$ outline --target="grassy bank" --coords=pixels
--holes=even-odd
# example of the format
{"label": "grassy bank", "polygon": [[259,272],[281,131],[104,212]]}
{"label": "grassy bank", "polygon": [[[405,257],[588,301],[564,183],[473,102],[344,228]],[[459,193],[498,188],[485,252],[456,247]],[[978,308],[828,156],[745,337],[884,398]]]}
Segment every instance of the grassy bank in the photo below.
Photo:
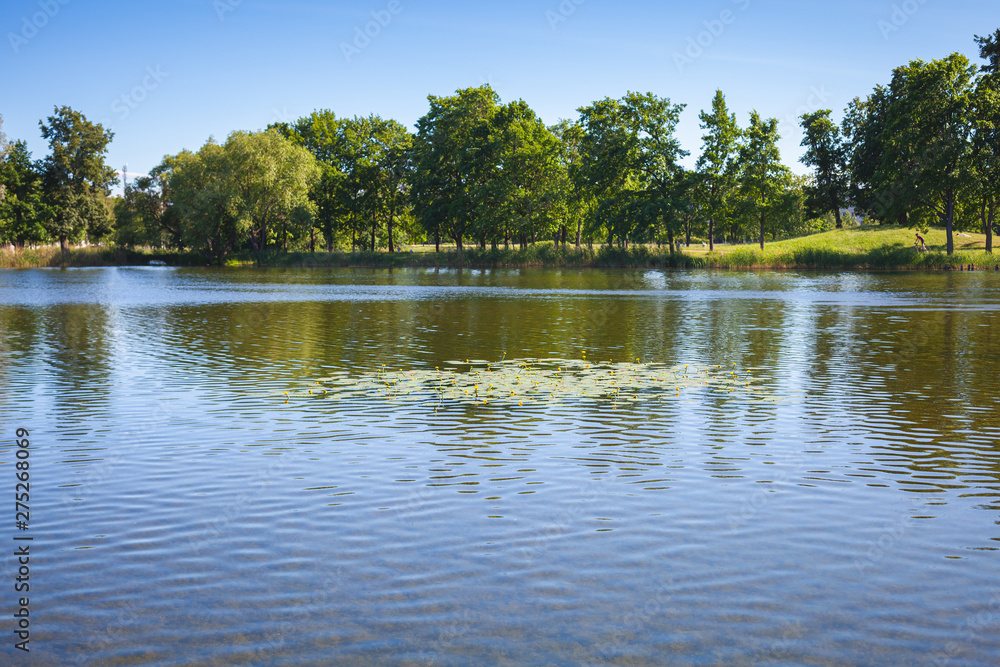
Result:
{"label": "grassy bank", "polygon": [[[319,268],[330,267],[463,267],[486,268],[523,267],[581,268],[675,268],[932,270],[968,268],[993,270],[1000,266],[1000,255],[985,253],[985,236],[980,234],[955,235],[955,253],[949,257],[945,252],[945,231],[931,228],[924,236],[929,251],[919,252],[914,247],[915,233],[913,229],[889,226],[871,226],[846,229],[766,243],[763,252],[755,245],[717,245],[712,253],[700,247],[692,247],[671,255],[667,247],[633,245],[627,249],[603,246],[587,247],[557,247],[550,243],[537,244],[524,249],[466,248],[460,257],[453,246],[434,253],[434,246],[413,246],[402,252],[311,253],[270,251],[259,258],[263,266]],[[36,249],[0,250],[0,268],[148,265],[152,260],[173,265],[201,266],[206,262],[199,254],[169,251],[129,250],[121,248],[76,248],[64,257],[56,245]],[[227,266],[255,266],[259,260],[252,252],[232,254]]]}
{"label": "grassy bank", "polygon": [[66,256],[61,252],[58,245],[10,250],[9,246],[0,248],[0,268],[57,268],[147,265],[152,261],[161,261],[171,265],[195,266],[205,264],[203,259],[198,253],[185,253],[174,251],[149,251],[102,247],[71,247]]}
{"label": "grassy bank", "polygon": [[[590,248],[556,247],[550,243],[533,245],[524,250],[516,249],[466,248],[460,259],[453,247],[436,254],[431,246],[418,246],[404,253],[294,253],[269,255],[263,263],[269,266],[454,267],[495,268],[516,267],[591,268],[671,268],[931,270],[967,268],[993,269],[1000,264],[1000,255],[985,253],[985,236],[980,234],[955,235],[955,254],[946,255],[946,235],[944,230],[932,229],[923,234],[928,250],[922,253],[914,247],[915,231],[911,228],[888,226],[869,226],[827,232],[803,237],[767,242],[763,251],[756,245],[717,245],[713,253],[699,247],[692,247],[671,255],[667,247],[633,245],[627,249],[604,246]],[[242,261],[252,264],[252,258],[246,257]]]}

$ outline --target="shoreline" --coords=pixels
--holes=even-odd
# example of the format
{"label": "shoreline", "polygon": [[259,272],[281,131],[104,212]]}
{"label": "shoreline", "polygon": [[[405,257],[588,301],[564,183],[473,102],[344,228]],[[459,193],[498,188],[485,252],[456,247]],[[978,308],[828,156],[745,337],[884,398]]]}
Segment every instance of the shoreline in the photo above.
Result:
{"label": "shoreline", "polygon": [[[413,268],[483,269],[516,268],[562,269],[643,269],[912,271],[1000,271],[1000,256],[985,252],[983,235],[962,234],[952,256],[943,252],[944,230],[933,229],[925,232],[932,249],[923,252],[905,244],[915,232],[907,227],[859,227],[769,242],[762,252],[757,245],[719,245],[713,254],[692,246],[672,254],[666,246],[634,245],[628,248],[605,246],[555,246],[549,241],[518,249],[468,247],[460,255],[453,247],[436,252],[426,246],[407,252],[282,251],[270,250],[258,255],[248,251],[233,252],[223,266],[227,268]],[[0,249],[0,268],[73,268],[115,266],[147,266],[161,263],[168,266],[208,266],[205,258],[199,252],[94,246],[73,248],[64,258],[57,245],[31,249]]]}

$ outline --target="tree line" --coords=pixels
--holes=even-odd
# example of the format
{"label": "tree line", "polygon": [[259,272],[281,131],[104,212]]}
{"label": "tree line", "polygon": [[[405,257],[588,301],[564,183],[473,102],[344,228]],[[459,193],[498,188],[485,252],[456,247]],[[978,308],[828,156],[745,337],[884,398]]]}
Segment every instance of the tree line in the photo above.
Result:
{"label": "tree line", "polygon": [[51,154],[33,161],[24,141],[6,142],[0,125],[0,242],[21,246],[56,241],[64,248],[80,239],[198,251],[210,262],[222,263],[232,251],[344,250],[391,251],[413,242],[453,243],[460,254],[467,246],[525,246],[543,240],[565,245],[654,243],[667,245],[673,253],[679,244],[756,241],[844,226],[843,211],[852,210],[868,221],[922,227],[940,224],[947,229],[949,255],[953,250],[952,230],[983,230],[990,251],[1000,186],[1000,32],[975,39],[984,64],[977,66],[959,53],[928,62],[916,60],[895,69],[889,83],[851,101],[839,126],[825,109],[801,115],[803,163],[812,169],[810,177],[795,176],[780,160],[778,121],[753,112],[741,128],[720,90],[699,117],[703,144],[693,170],[680,164],[688,156],[675,134],[684,105],[650,93],[629,93],[618,99],[606,98],[578,109],[579,117],[547,127],[523,100],[504,104],[488,84],[428,98],[429,109],[412,132],[398,122],[377,116],[341,118],[328,109],[257,132],[234,132],[221,144],[211,139],[199,149],[166,156],[150,173],[125,184],[122,197],[109,196],[118,174],[103,162],[112,133],[65,106],[39,125]]}

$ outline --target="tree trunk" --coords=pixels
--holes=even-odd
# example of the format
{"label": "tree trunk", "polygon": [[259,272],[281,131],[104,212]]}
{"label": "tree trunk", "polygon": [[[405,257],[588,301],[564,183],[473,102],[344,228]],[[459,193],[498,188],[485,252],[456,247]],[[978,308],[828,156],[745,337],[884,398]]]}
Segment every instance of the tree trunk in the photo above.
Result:
{"label": "tree trunk", "polygon": [[690,222],[690,217],[685,217],[685,245],[689,248],[691,242],[690,237],[691,239]]}
{"label": "tree trunk", "polygon": [[843,229],[843,225],[839,203],[835,200],[833,203],[836,222],[836,229]]}
{"label": "tree trunk", "polygon": [[61,253],[66,256],[69,252],[68,245],[68,237],[64,234],[60,234],[59,238]]}
{"label": "tree trunk", "polygon": [[991,253],[992,255],[993,245],[993,228],[996,204],[995,200],[990,202],[988,209],[988,214],[986,224],[986,252]]}
{"label": "tree trunk", "polygon": [[457,253],[459,258],[461,258],[463,252],[462,235],[460,234],[453,237],[456,243]]}
{"label": "tree trunk", "polygon": [[377,217],[373,216],[373,219],[371,233],[371,251],[375,253],[376,247],[376,241],[377,221]]}
{"label": "tree trunk", "polygon": [[315,228],[311,228],[310,233],[310,253],[315,253]]}
{"label": "tree trunk", "polygon": [[582,217],[578,217],[578,221],[577,226],[575,243],[578,250],[581,248],[582,220]]}
{"label": "tree trunk", "polygon": [[388,252],[391,253],[395,252],[394,246],[393,235],[394,209],[394,205],[390,207],[389,216],[387,225],[388,237]]}
{"label": "tree trunk", "polygon": [[714,251],[714,236],[715,232],[714,223],[714,218],[710,218],[709,223],[709,230],[708,237],[709,235],[708,243],[709,251],[712,252]]}
{"label": "tree trunk", "polygon": [[953,189],[949,188],[946,193],[946,223],[947,245],[947,255],[952,255],[954,251],[953,232],[953,226],[955,202],[955,194]]}
{"label": "tree trunk", "polygon": [[439,231],[435,231],[434,237],[435,243],[435,252],[438,253],[440,252],[440,233]]}
{"label": "tree trunk", "polygon": [[763,210],[760,215],[760,233],[759,240],[760,248],[763,252],[765,244],[765,215]]}
{"label": "tree trunk", "polygon": [[675,255],[675,247],[674,236],[672,230],[668,230],[668,241],[671,255]]}

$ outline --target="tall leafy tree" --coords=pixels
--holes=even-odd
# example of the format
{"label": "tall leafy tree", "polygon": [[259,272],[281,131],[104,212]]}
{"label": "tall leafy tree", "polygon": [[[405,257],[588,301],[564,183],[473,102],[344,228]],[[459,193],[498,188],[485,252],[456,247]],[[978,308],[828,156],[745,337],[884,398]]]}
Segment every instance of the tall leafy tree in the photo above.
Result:
{"label": "tall leafy tree", "polygon": [[[3,117],[0,113],[0,168],[2,168],[6,160],[7,155],[9,151],[9,144],[6,135],[3,131]],[[0,202],[2,202],[5,195],[5,184],[0,181]]]}
{"label": "tall leafy tree", "polygon": [[106,149],[114,133],[86,119],[84,115],[67,106],[55,108],[55,113],[47,119],[47,123],[40,122],[41,136],[49,142],[50,154],[43,162],[42,168],[46,198],[52,210],[46,226],[50,235],[59,240],[62,252],[68,252],[68,240],[77,238],[88,232],[93,236],[100,236],[107,233],[111,226],[110,210],[106,202],[112,185],[117,182],[116,171],[105,164]]}
{"label": "tall leafy tree", "polygon": [[170,205],[170,194],[164,176],[170,172],[174,158],[168,156],[147,175],[139,177],[124,187],[123,196],[116,202],[115,211],[116,222],[115,227],[116,242],[126,246],[146,245],[184,248],[183,236],[176,208]]}
{"label": "tall leafy tree", "polygon": [[956,53],[945,58],[927,63],[917,60],[895,70],[891,87],[893,97],[887,116],[887,149],[883,156],[883,171],[892,174],[906,186],[918,203],[935,212],[946,226],[948,255],[954,252],[953,232],[957,197],[964,182],[969,176],[971,117],[974,68],[965,56]]}
{"label": "tall leafy tree", "polygon": [[980,56],[988,62],[980,68],[981,74],[977,80],[972,103],[972,147],[976,186],[982,230],[986,236],[986,252],[993,252],[993,229],[997,207],[1000,203],[1000,47],[1000,29],[992,35],[987,37],[977,37],[976,41],[980,47]]}
{"label": "tall leafy tree", "polygon": [[884,168],[889,166],[884,159],[887,149],[887,127],[888,111],[891,99],[889,89],[879,84],[866,98],[856,98],[848,105],[842,125],[842,133],[847,148],[848,198],[865,217],[881,221],[898,220],[901,224],[905,224],[913,195],[898,181],[884,172]]}
{"label": "tall leafy tree", "polygon": [[394,252],[396,248],[396,238],[399,221],[404,214],[408,213],[410,173],[413,165],[413,135],[401,124],[393,120],[380,120],[375,129],[374,138],[379,147],[377,158],[378,171],[375,185],[379,200],[378,214],[385,218],[388,252]]}
{"label": "tall leafy tree", "polygon": [[591,213],[591,222],[605,231],[608,245],[612,245],[616,236],[624,244],[634,221],[630,216],[632,194],[639,188],[635,172],[636,148],[634,138],[626,126],[625,115],[621,102],[615,99],[605,98],[580,109],[580,123],[584,130],[582,146],[581,180],[585,183],[585,187],[595,195],[595,205]]}
{"label": "tall leafy tree", "polygon": [[821,110],[803,114],[800,119],[804,134],[801,145],[807,149],[801,160],[806,165],[815,168],[815,182],[806,189],[807,205],[812,212],[818,214],[830,211],[834,212],[837,229],[842,229],[841,209],[847,192],[846,150],[839,128],[830,118],[832,110]]}
{"label": "tall leafy tree", "polygon": [[[327,251],[332,252],[335,239],[347,230],[347,211],[343,200],[345,168],[349,168],[349,158],[343,128],[345,122],[328,109],[322,109],[300,119],[290,126],[277,128],[294,141],[306,147],[314,156],[321,172],[313,186],[310,197],[315,206],[315,223],[323,236]],[[315,249],[315,240],[311,237],[310,248]]]}
{"label": "tall leafy tree", "polygon": [[463,243],[473,229],[475,213],[489,193],[489,181],[495,171],[495,163],[490,160],[490,123],[498,108],[499,98],[489,85],[459,90],[454,96],[446,97],[429,96],[430,110],[417,122],[418,132],[414,141],[412,186],[414,213],[423,227],[437,239],[443,234],[454,239],[459,255],[463,250]]}
{"label": "tall leafy tree", "polygon": [[42,223],[48,217],[48,208],[44,202],[41,177],[24,141],[19,140],[12,145],[4,160],[0,164],[0,190],[4,191],[0,203],[0,241],[22,247],[26,244],[39,243],[46,240],[48,235]]}
{"label": "tall leafy tree", "polygon": [[744,134],[744,139],[739,152],[739,160],[743,194],[754,210],[759,223],[759,241],[761,249],[764,249],[766,221],[772,205],[782,189],[789,171],[781,162],[779,149],[777,143],[780,138],[777,118],[763,119],[757,111],[752,111],[749,125]]}
{"label": "tall leafy tree", "polygon": [[211,139],[196,153],[186,151],[167,157],[161,165],[162,176],[170,194],[170,204],[176,214],[181,233],[181,243],[199,252],[211,263],[223,264],[227,256],[237,243],[251,232],[250,221],[238,215],[230,181],[232,166],[223,147]]}
{"label": "tall leafy tree", "polygon": [[562,170],[559,141],[524,101],[515,101],[499,107],[491,118],[489,140],[480,153],[484,196],[480,197],[475,215],[477,235],[482,245],[489,240],[495,245],[502,239],[505,243],[515,234],[523,244],[554,231],[564,218],[564,201],[559,195]]}
{"label": "tall leafy tree", "polygon": [[597,216],[607,230],[610,244],[615,236],[626,246],[630,236],[648,237],[660,226],[671,236],[680,230],[681,218],[676,212],[683,198],[682,191],[690,185],[677,161],[687,155],[674,134],[684,105],[647,93],[643,94],[630,92],[620,100],[606,99],[580,109],[581,123],[585,129],[583,169],[589,186],[598,194]]}
{"label": "tall leafy tree", "polygon": [[737,186],[737,170],[738,144],[741,134],[735,115],[729,113],[722,90],[717,90],[713,101],[711,114],[703,111],[699,115],[702,130],[706,132],[702,137],[703,143],[702,152],[697,162],[697,169],[700,176],[704,205],[704,213],[708,219],[708,239],[710,251],[714,250],[715,230],[716,221],[725,215],[730,197]]}
{"label": "tall leafy tree", "polygon": [[266,249],[271,239],[272,234],[280,238],[282,246],[287,248],[287,235],[295,230],[290,228],[311,223],[311,207],[308,197],[311,187],[320,174],[315,159],[309,151],[286,138],[276,131],[254,132],[234,132],[228,137],[223,149],[228,166],[226,184],[235,215],[251,230],[248,239],[258,255]]}
{"label": "tall leafy tree", "polygon": [[559,141],[559,161],[562,167],[559,173],[560,180],[557,187],[564,205],[564,211],[570,226],[575,226],[575,244],[578,249],[581,247],[583,222],[592,199],[582,176],[582,146],[584,138],[584,128],[577,122],[564,119],[549,129]]}
{"label": "tall leafy tree", "polygon": [[988,62],[981,66],[981,71],[986,74],[1000,74],[1000,28],[990,35],[984,37],[976,36],[975,40],[980,48],[980,57]]}

